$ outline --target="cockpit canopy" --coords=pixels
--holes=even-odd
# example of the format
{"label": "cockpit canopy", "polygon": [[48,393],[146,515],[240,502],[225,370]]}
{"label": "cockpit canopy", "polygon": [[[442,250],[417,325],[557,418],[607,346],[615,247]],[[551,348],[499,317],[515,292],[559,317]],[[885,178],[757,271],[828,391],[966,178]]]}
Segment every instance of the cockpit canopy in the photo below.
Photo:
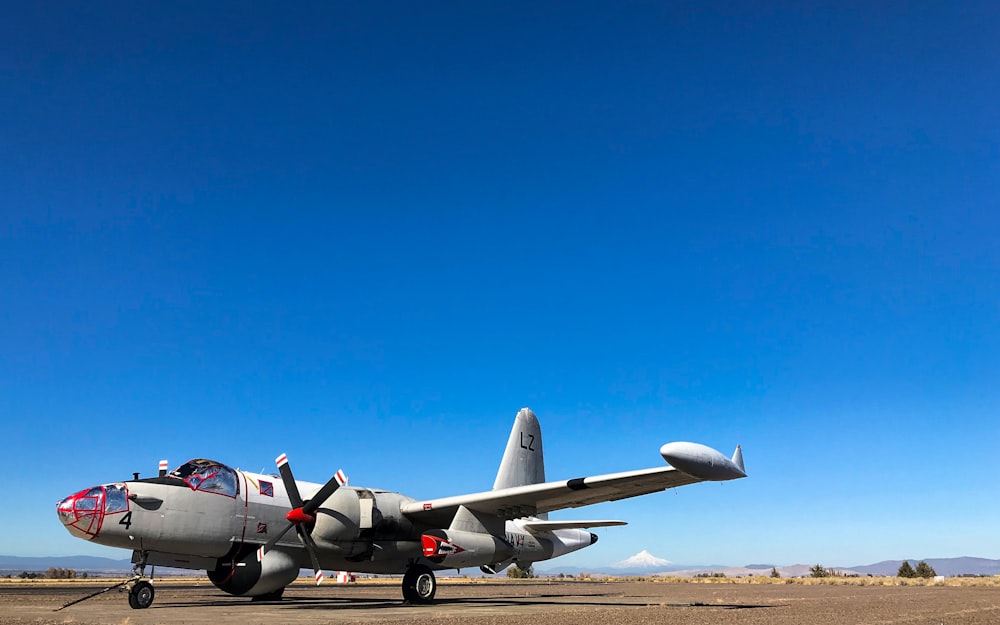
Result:
{"label": "cockpit canopy", "polygon": [[189,486],[194,491],[209,492],[235,498],[239,493],[239,482],[237,472],[231,468],[218,462],[206,459],[192,459],[168,473],[168,477],[179,479]]}

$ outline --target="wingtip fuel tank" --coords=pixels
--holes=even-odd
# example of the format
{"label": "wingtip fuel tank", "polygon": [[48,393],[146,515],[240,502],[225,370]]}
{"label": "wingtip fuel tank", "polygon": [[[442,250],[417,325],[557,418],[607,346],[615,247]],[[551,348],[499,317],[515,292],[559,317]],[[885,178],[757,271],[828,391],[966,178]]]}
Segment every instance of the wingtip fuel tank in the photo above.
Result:
{"label": "wingtip fuel tank", "polygon": [[672,442],[664,445],[660,448],[660,453],[666,462],[680,471],[704,480],[722,481],[747,477],[743,464],[742,451],[738,446],[732,460],[718,451],[705,445],[689,442]]}

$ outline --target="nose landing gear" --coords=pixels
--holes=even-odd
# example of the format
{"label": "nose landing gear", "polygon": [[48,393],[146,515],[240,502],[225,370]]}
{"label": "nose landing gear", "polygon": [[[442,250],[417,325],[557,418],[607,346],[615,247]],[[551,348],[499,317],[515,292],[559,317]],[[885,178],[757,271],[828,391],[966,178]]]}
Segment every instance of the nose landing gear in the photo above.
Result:
{"label": "nose landing gear", "polygon": [[153,602],[155,592],[152,585],[149,581],[141,580],[134,583],[128,593],[128,601],[131,608],[136,609],[144,609],[149,607]]}
{"label": "nose landing gear", "polygon": [[139,557],[133,569],[133,577],[117,583],[75,600],[69,602],[54,610],[59,611],[68,607],[112,590],[117,589],[122,593],[130,583],[132,587],[128,588],[128,601],[131,608],[136,609],[146,609],[152,604],[155,594],[151,581],[153,576],[151,571],[150,581],[143,580],[146,561],[148,553],[135,551],[133,557]]}
{"label": "nose landing gear", "polygon": [[155,571],[155,567],[152,568],[149,580],[143,579],[148,553],[138,551],[133,554],[139,557],[134,560],[132,584],[128,591],[128,600],[129,606],[133,609],[145,609],[152,605],[155,595],[155,591],[151,582]]}

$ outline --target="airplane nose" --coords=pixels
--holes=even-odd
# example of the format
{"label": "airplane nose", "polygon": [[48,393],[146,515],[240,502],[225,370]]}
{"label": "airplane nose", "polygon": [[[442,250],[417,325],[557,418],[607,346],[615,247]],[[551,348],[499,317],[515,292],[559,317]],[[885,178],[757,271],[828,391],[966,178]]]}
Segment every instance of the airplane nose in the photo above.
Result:
{"label": "airplane nose", "polygon": [[98,535],[104,518],[105,510],[105,490],[102,485],[82,490],[63,499],[57,503],[57,512],[59,519],[71,534],[90,541]]}

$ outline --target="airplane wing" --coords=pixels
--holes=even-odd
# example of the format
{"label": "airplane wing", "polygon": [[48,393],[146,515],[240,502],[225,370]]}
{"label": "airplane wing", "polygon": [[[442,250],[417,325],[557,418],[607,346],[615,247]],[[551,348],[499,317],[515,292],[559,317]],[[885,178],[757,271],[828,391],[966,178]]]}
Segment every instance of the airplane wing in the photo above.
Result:
{"label": "airplane wing", "polygon": [[741,447],[737,446],[731,460],[712,448],[700,444],[684,442],[676,442],[663,445],[659,452],[670,466],[503,488],[477,493],[409,503],[401,506],[401,512],[416,522],[439,527],[448,527],[459,508],[463,506],[472,511],[508,520],[536,515],[561,509],[577,507],[638,496],[705,481],[723,481],[746,477]]}
{"label": "airplane wing", "polygon": [[572,508],[648,494],[703,481],[705,480],[668,466],[663,467],[506,488],[477,493],[409,503],[402,506],[400,511],[415,521],[438,527],[448,527],[460,505],[473,511],[500,517],[508,520],[568,508]]}

